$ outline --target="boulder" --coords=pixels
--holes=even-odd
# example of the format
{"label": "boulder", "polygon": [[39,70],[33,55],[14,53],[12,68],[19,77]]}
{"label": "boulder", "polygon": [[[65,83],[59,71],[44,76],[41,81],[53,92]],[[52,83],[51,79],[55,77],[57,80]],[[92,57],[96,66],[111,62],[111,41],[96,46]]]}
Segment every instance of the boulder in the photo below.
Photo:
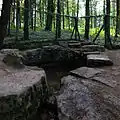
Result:
{"label": "boulder", "polygon": [[100,66],[109,66],[113,65],[112,59],[111,61],[108,57],[108,56],[100,54],[96,55],[98,54],[89,54],[91,55],[87,55],[87,66],[92,66],[90,67],[95,66],[95,67]]}
{"label": "boulder", "polygon": [[43,69],[35,67],[28,67],[24,65],[24,67],[17,67],[15,66],[21,65],[23,66],[21,59],[18,60],[19,57],[15,54],[11,54],[13,53],[11,49],[10,51],[3,54],[1,51],[0,55],[1,59],[0,57],[0,119],[3,120],[28,120],[32,118],[36,113],[39,107],[40,110],[41,104],[42,104],[47,100],[49,95],[48,92],[48,84],[47,84],[45,71]]}
{"label": "boulder", "polygon": [[79,58],[77,57],[81,57],[79,56],[81,55],[76,52],[72,50],[71,49],[56,45],[51,45],[53,46],[45,46],[42,48],[35,49],[31,50],[24,51],[24,56],[23,54],[24,60],[23,58],[23,63],[27,65],[39,65],[43,63],[51,63],[55,62],[54,63],[58,62],[71,61],[77,59]]}
{"label": "boulder", "polygon": [[[116,76],[110,76],[111,73],[112,75],[112,70],[111,72],[107,70],[91,68],[84,67],[71,71],[72,74],[70,74],[67,76],[62,78],[62,85],[58,95],[57,96],[57,101],[59,113],[59,120],[119,120],[120,118],[120,93],[118,92],[120,87],[118,83],[119,83],[119,79]],[[120,73],[119,71],[119,75],[120,77]]]}

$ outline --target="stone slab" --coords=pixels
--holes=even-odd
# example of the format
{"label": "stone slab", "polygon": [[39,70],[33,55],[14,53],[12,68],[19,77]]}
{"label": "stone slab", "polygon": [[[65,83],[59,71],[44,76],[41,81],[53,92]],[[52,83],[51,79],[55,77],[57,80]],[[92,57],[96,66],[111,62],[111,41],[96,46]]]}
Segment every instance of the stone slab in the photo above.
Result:
{"label": "stone slab", "polygon": [[[119,85],[119,80],[118,82],[114,79],[116,78],[112,76],[111,78],[106,76],[110,76],[111,72],[106,70],[102,70],[105,72],[100,72],[102,71],[101,69],[89,68],[82,67],[71,72],[75,73],[62,78],[62,86],[59,92],[59,95],[57,95],[57,100],[59,111],[59,120],[109,120],[119,120],[120,118],[120,97],[119,88],[116,86]],[[77,74],[78,76],[75,75]]]}
{"label": "stone slab", "polygon": [[70,71],[70,74],[78,76],[84,78],[90,78],[96,75],[97,74],[99,74],[105,70],[99,69],[97,69],[85,67],[80,67],[82,68],[78,68],[74,70]]}
{"label": "stone slab", "polygon": [[109,58],[108,56],[100,54],[98,55],[94,54],[94,56],[92,53],[91,55],[87,55],[87,66],[102,66],[111,65],[109,66],[113,65],[113,63]]}
{"label": "stone slab", "polygon": [[85,52],[92,52],[97,51],[104,52],[105,50],[104,46],[96,45],[86,45],[82,46],[82,51]]}

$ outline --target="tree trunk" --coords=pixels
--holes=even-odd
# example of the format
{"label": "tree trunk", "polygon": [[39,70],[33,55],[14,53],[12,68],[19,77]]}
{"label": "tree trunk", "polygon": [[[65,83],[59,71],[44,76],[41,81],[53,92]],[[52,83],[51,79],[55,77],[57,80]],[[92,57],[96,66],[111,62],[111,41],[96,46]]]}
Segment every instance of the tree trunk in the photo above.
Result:
{"label": "tree trunk", "polygon": [[57,12],[58,14],[56,16],[56,40],[61,37],[61,14],[60,16],[61,12],[61,7],[60,0],[57,0]]}
{"label": "tree trunk", "polygon": [[62,23],[63,21],[62,27],[63,25],[63,29],[65,29],[65,22],[64,9],[64,3],[65,5],[64,0],[62,0],[62,15],[63,13],[62,19],[63,20]]}
{"label": "tree trunk", "polygon": [[9,37],[10,33],[10,25],[11,27],[10,22],[10,18],[11,14],[10,16],[11,12],[11,6],[9,6],[9,14],[8,23],[8,27],[7,34]]}
{"label": "tree trunk", "polygon": [[46,25],[45,30],[47,31],[51,31],[52,29],[52,22],[54,10],[53,0],[48,0],[47,13]]}
{"label": "tree trunk", "polygon": [[2,8],[0,20],[0,49],[2,49],[3,45],[4,38],[6,34],[7,30],[7,26],[9,18],[10,10],[10,5],[12,2],[12,0],[3,0]]}
{"label": "tree trunk", "polygon": [[120,35],[120,0],[117,0],[117,13],[116,26],[116,36],[115,34],[116,38],[119,33]]}
{"label": "tree trunk", "polygon": [[27,40],[29,39],[29,30],[28,25],[29,27],[29,20],[28,22],[29,18],[29,0],[25,0],[24,3],[24,8],[27,8],[25,9],[24,10],[24,39]]}
{"label": "tree trunk", "polygon": [[36,31],[36,13],[37,15],[36,8],[36,0],[34,0],[34,7],[35,11],[34,20],[34,31]]}
{"label": "tree trunk", "polygon": [[89,8],[89,0],[86,0],[86,8],[85,15],[87,16],[85,22],[86,20],[85,25],[85,39],[87,39],[88,41],[89,37],[89,22],[90,20],[88,16],[90,16],[90,15],[89,11],[90,13]]}
{"label": "tree trunk", "polygon": [[104,22],[105,28],[105,47],[110,49],[111,47],[110,33],[110,0],[107,0],[106,3],[106,13],[107,15],[105,17],[105,24]]}
{"label": "tree trunk", "polygon": [[[67,21],[66,28],[67,26],[70,30],[70,17],[67,17]],[[67,7],[67,15],[69,16],[70,15],[69,12],[69,0],[67,0],[67,5],[66,3]]]}
{"label": "tree trunk", "polygon": [[33,0],[30,0],[30,25],[31,25],[30,27],[33,31]]}
{"label": "tree trunk", "polygon": [[20,23],[20,4],[19,0],[17,0],[17,4],[16,15],[16,41],[18,39],[18,35]]}

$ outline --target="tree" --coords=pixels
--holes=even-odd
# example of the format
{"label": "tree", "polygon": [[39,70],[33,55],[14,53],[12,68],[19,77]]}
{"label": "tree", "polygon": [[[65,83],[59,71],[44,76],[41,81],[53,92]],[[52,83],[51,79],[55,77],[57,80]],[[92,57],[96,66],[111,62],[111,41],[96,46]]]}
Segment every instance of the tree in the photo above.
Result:
{"label": "tree", "polygon": [[57,0],[57,9],[56,22],[56,39],[61,37],[61,14],[60,16],[61,12],[61,4],[60,0]]}
{"label": "tree", "polygon": [[117,7],[117,13],[116,26],[116,36],[115,34],[116,38],[119,33],[120,35],[120,0],[117,0],[117,5],[116,3]]}
{"label": "tree", "polygon": [[2,8],[0,20],[0,49],[2,49],[3,45],[4,38],[6,35],[7,29],[7,25],[9,20],[10,8],[11,3],[12,5],[12,0],[3,0]]}
{"label": "tree", "polygon": [[24,39],[27,40],[29,39],[29,27],[28,29],[29,23],[28,25],[29,21],[28,23],[29,17],[29,0],[25,0],[24,3]]}
{"label": "tree", "polygon": [[104,23],[105,29],[105,47],[107,48],[111,48],[111,44],[110,35],[110,0],[107,0],[106,3],[106,14]]}
{"label": "tree", "polygon": [[85,22],[85,39],[87,39],[88,41],[89,37],[89,23],[90,19],[89,18],[90,14],[89,7],[89,0],[86,0],[86,8],[85,13],[86,17]]}
{"label": "tree", "polygon": [[55,8],[54,10],[53,0],[48,0],[47,13],[46,25],[45,30],[47,31],[51,31],[52,29],[52,23],[53,15]]}

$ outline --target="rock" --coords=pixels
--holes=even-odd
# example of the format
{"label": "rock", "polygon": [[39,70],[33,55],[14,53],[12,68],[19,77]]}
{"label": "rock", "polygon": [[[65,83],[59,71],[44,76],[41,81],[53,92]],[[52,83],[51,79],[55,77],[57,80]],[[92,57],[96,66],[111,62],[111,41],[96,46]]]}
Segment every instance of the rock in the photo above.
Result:
{"label": "rock", "polygon": [[[82,68],[77,69],[71,72],[75,74],[72,74],[62,78],[62,86],[59,92],[59,95],[57,95],[57,100],[59,112],[59,120],[119,120],[120,118],[120,93],[116,91],[120,90],[118,89],[117,88],[118,84],[117,82],[114,86],[113,83],[113,81],[117,80],[112,77],[110,79],[110,76],[111,72],[106,70],[98,69],[84,67]],[[105,79],[100,79],[103,77]]]}
{"label": "rock", "polygon": [[27,65],[39,65],[43,63],[51,63],[55,62],[53,63],[61,62],[78,59],[78,57],[81,55],[76,52],[64,47],[56,45],[51,45],[53,46],[45,46],[42,48],[30,50],[24,51],[24,56],[23,54],[24,60],[23,58],[23,63]]}
{"label": "rock", "polygon": [[81,43],[82,47],[84,45],[90,45],[94,44],[90,41],[82,41]]}
{"label": "rock", "polygon": [[104,46],[96,45],[86,45],[82,46],[82,51],[85,52],[92,52],[97,51],[104,52],[105,50]]}
{"label": "rock", "polygon": [[105,66],[109,65],[107,66],[111,65],[109,66],[113,65],[113,63],[108,57],[108,56],[100,54],[99,55],[95,54],[97,55],[93,54],[95,55],[92,54],[91,55],[87,55],[87,66],[92,66],[90,67],[95,66]]}
{"label": "rock", "polygon": [[[22,72],[20,72],[10,73],[2,77],[0,77],[0,118],[3,120],[15,120],[16,118],[19,120],[31,118],[34,114],[35,115],[38,108],[39,106],[40,108],[40,102],[45,101],[45,99],[47,99],[48,94],[47,96],[46,89],[48,88],[44,88],[44,86],[43,82],[45,82],[46,84],[45,78],[46,80],[45,73],[43,70],[27,70]],[[42,92],[44,93],[41,93]]]}
{"label": "rock", "polygon": [[81,47],[81,43],[79,42],[77,43],[70,43],[69,42],[68,47],[73,48],[80,48]]}
{"label": "rock", "polygon": [[4,49],[0,51],[1,57],[2,55],[1,59],[7,66],[11,66],[17,68],[23,68],[24,66],[22,62],[22,57],[23,57],[21,53],[18,49]]}
{"label": "rock", "polygon": [[16,67],[16,65],[18,65],[23,62],[21,62],[20,58],[18,63],[18,60],[19,56],[18,56],[14,53],[8,50],[6,53],[0,53],[0,96],[0,119],[3,120],[28,120],[30,119],[36,114],[37,110],[41,108],[41,104],[42,104],[47,100],[49,96],[48,85],[46,79],[46,75],[44,70],[40,68],[34,67],[26,67],[28,66],[20,67]]}
{"label": "rock", "polygon": [[96,54],[100,54],[100,52],[98,51],[94,51],[96,52],[83,52],[84,55]]}
{"label": "rock", "polygon": [[100,69],[96,69],[98,68],[94,69],[95,68],[82,67],[83,68],[78,68],[74,70],[70,71],[70,74],[78,76],[84,78],[90,78],[96,75],[102,73],[100,72],[104,72],[104,70]]}

